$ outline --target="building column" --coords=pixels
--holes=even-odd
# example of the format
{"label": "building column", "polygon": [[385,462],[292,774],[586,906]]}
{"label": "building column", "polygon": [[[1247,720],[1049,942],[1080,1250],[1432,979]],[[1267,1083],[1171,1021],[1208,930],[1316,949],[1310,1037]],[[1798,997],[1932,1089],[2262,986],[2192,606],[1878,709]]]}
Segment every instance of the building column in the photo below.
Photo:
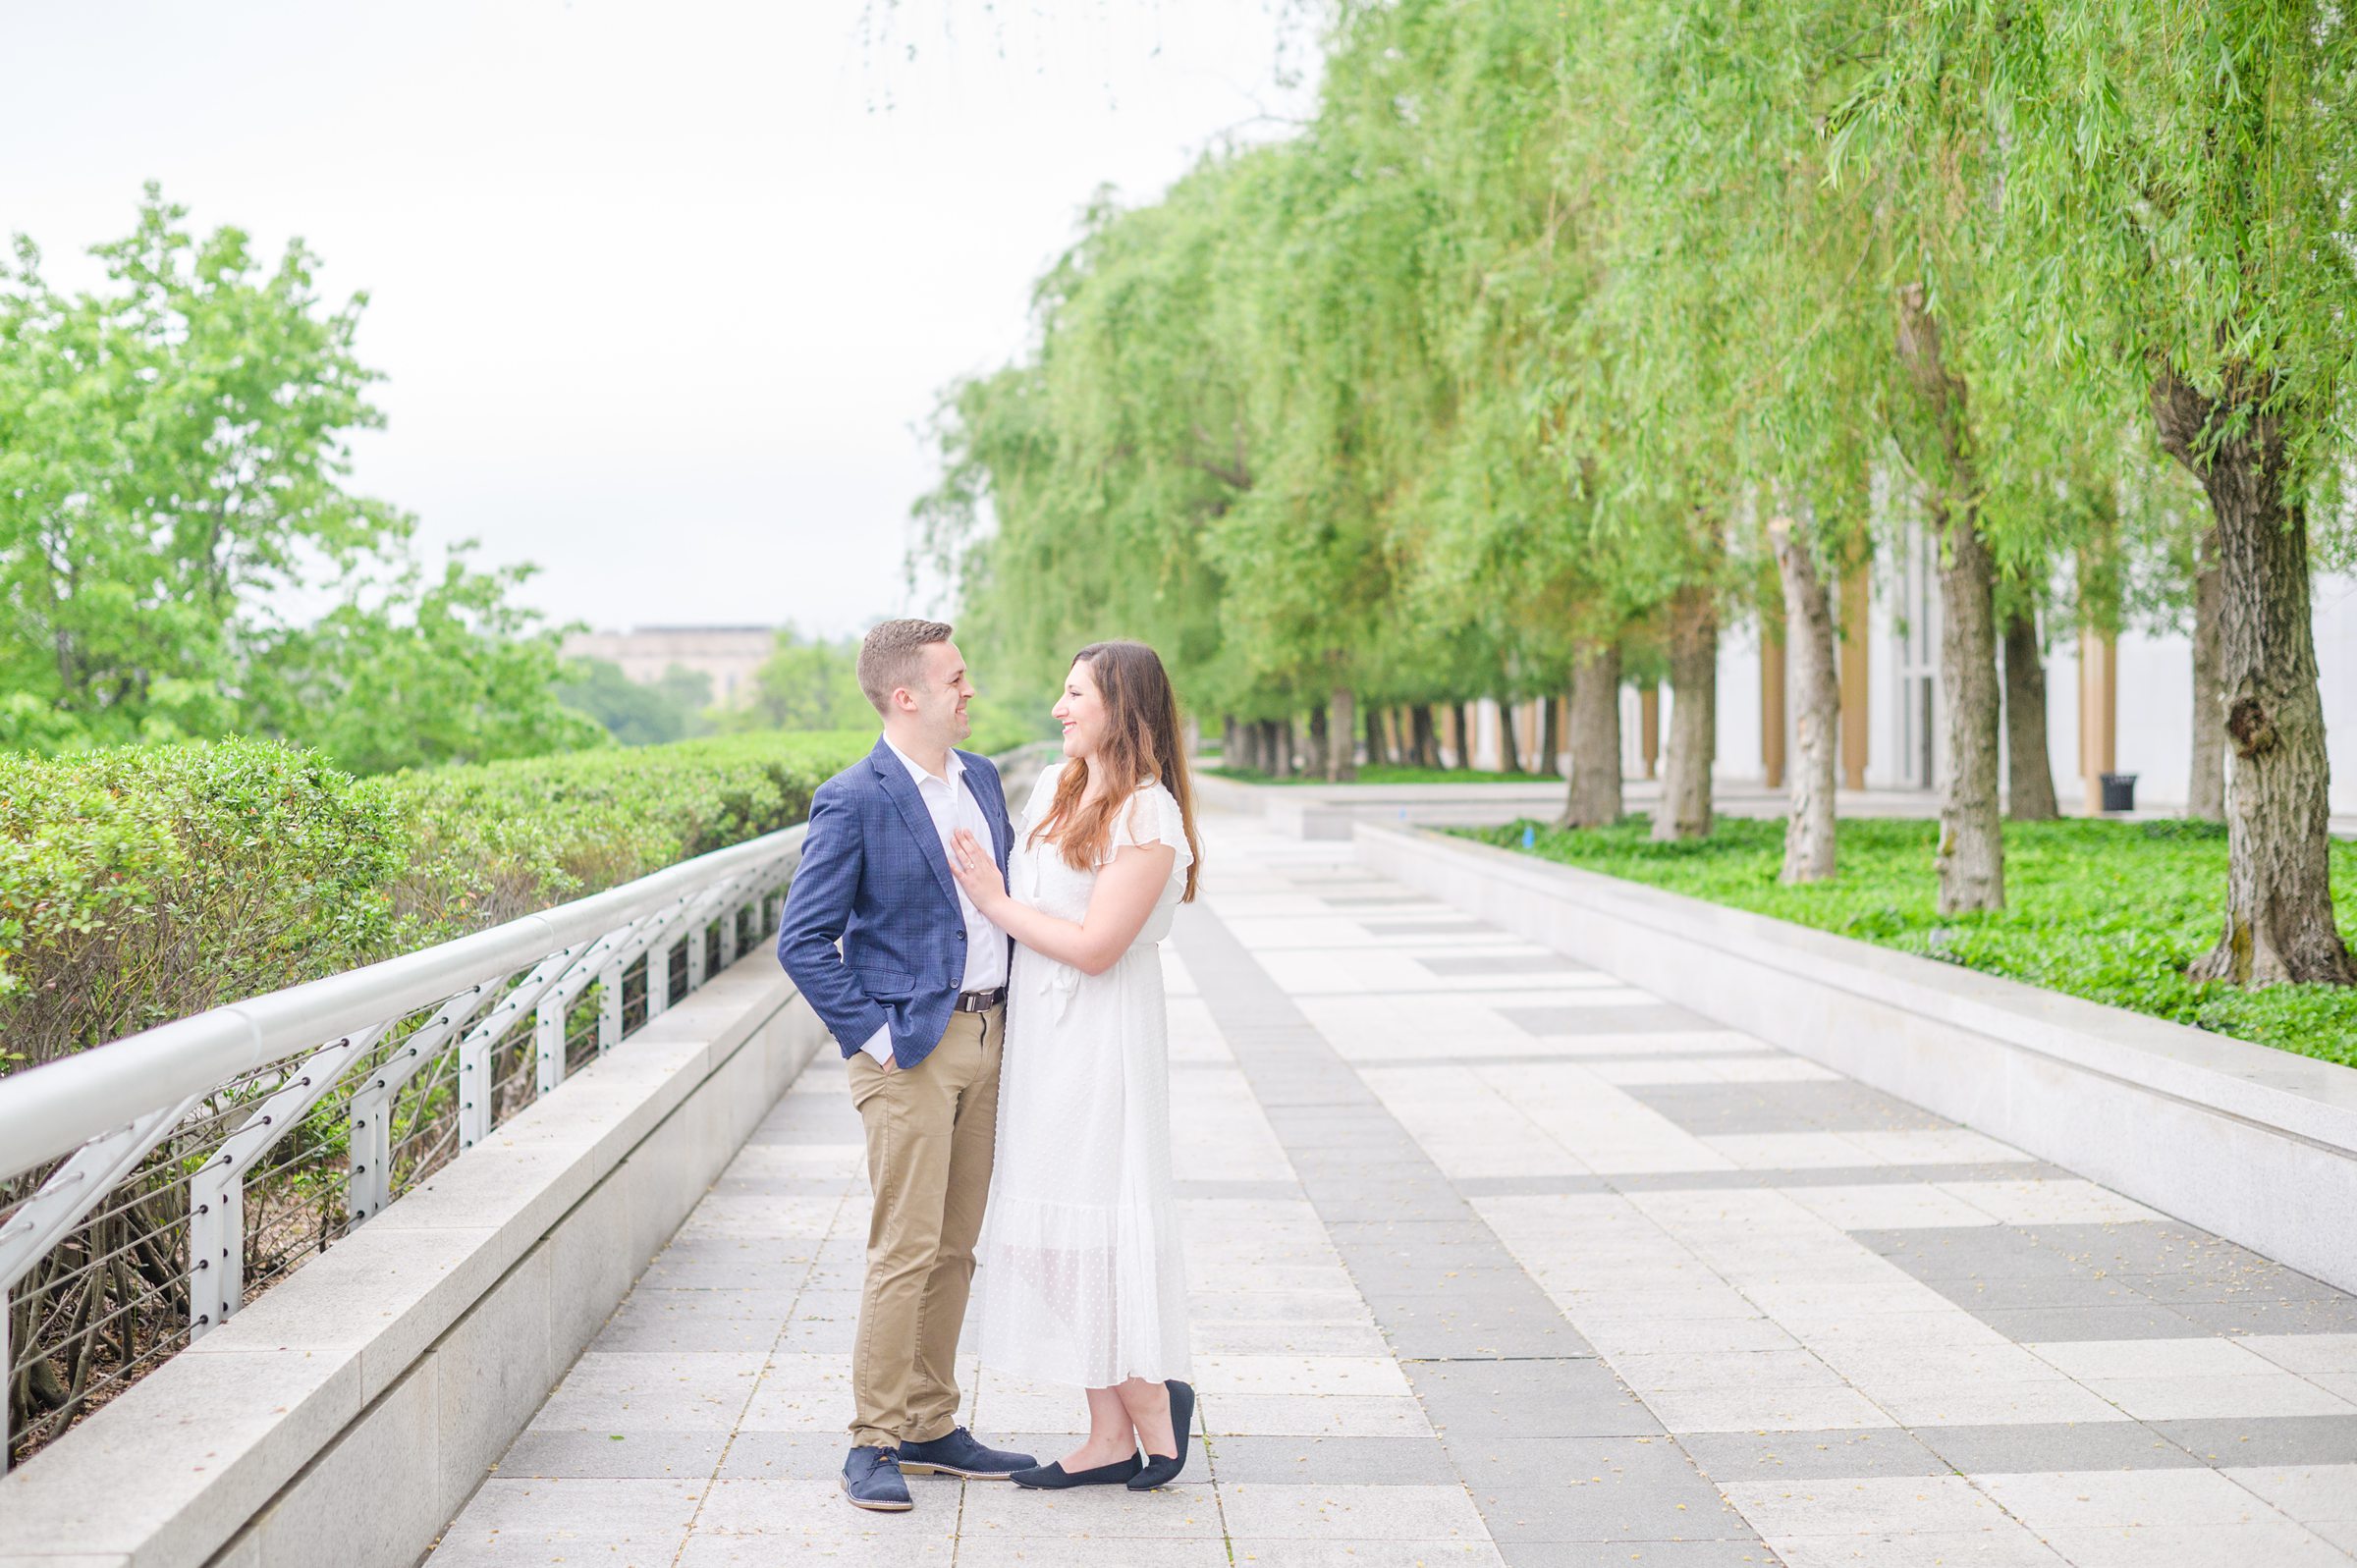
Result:
{"label": "building column", "polygon": [[1767,786],[1772,789],[1783,787],[1785,768],[1786,703],[1785,648],[1781,639],[1770,637],[1763,626],[1760,666],[1761,685],[1762,761]]}
{"label": "building column", "polygon": [[1640,708],[1640,746],[1643,777],[1648,780],[1657,779],[1660,750],[1660,689],[1657,683],[1642,688],[1639,694]]}
{"label": "building column", "polygon": [[2089,817],[2102,815],[2101,774],[2116,771],[2116,638],[2082,629],[2079,640],[2079,767],[2084,794],[2082,812]]}
{"label": "building column", "polygon": [[1842,787],[1862,791],[1869,760],[1870,723],[1870,569],[1861,562],[1841,579],[1839,593],[1838,698]]}

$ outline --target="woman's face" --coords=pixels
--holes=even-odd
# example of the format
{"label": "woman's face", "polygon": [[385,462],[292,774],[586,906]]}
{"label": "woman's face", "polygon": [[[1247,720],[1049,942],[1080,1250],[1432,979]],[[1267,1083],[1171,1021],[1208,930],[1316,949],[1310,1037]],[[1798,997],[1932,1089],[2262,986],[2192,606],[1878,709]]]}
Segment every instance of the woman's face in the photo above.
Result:
{"label": "woman's face", "polygon": [[1090,664],[1076,661],[1068,676],[1063,696],[1053,712],[1063,729],[1063,755],[1077,760],[1093,756],[1102,745],[1107,726],[1107,709]]}

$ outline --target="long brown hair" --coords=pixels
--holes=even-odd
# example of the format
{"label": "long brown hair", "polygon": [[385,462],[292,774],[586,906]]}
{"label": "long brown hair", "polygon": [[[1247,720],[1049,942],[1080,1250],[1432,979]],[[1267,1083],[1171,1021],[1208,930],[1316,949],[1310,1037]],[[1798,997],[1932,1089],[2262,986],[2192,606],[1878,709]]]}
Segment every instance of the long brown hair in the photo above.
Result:
{"label": "long brown hair", "polygon": [[[1090,870],[1104,860],[1117,813],[1127,808],[1135,792],[1148,781],[1159,781],[1178,802],[1189,854],[1182,902],[1195,897],[1201,858],[1177,700],[1161,660],[1149,646],[1136,641],[1117,640],[1093,643],[1079,651],[1072,662],[1088,664],[1108,715],[1104,738],[1093,757],[1073,760],[1060,772],[1051,807],[1031,832],[1031,842],[1044,838],[1059,845],[1066,863],[1075,870]],[[1095,800],[1082,804],[1093,767],[1103,769],[1105,787]]]}

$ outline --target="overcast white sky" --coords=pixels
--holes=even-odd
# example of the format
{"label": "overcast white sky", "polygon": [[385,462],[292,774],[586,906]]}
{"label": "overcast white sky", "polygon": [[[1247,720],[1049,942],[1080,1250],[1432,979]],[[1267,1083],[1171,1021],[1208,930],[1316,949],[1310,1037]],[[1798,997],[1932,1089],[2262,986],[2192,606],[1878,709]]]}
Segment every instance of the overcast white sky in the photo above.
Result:
{"label": "overcast white sky", "polygon": [[391,424],[359,442],[357,486],[418,514],[429,540],[481,539],[484,559],[541,564],[528,597],[556,617],[600,625],[787,622],[837,634],[877,614],[935,607],[903,586],[907,507],[936,471],[916,433],[945,383],[1003,361],[1025,343],[1029,282],[1071,239],[1077,212],[1100,183],[1148,200],[1223,135],[1276,136],[1306,110],[1314,60],[1301,0],[411,0],[396,6],[287,0],[81,4],[3,0],[14,58],[0,113],[0,229],[33,237],[59,282],[95,281],[80,251],[129,231],[142,180],[159,179],[200,231],[234,222],[272,255],[294,234],[323,256],[326,295],[371,294],[359,341]]}

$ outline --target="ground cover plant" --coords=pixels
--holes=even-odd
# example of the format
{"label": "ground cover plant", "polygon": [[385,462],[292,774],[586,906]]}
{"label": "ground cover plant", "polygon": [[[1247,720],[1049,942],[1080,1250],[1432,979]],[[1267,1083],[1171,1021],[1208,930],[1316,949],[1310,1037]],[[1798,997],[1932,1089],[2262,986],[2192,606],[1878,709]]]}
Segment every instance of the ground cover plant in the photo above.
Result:
{"label": "ground cover plant", "polygon": [[[2357,993],[2321,983],[2247,989],[2186,978],[2186,971],[2217,943],[2227,865],[2224,826],[2191,821],[2011,823],[2003,826],[2009,898],[2004,909],[1942,916],[1927,869],[1938,845],[1937,821],[1854,818],[1837,824],[1838,875],[1831,881],[1795,886],[1780,883],[1784,822],[1722,817],[1707,839],[1655,842],[1645,817],[1632,816],[1610,828],[1564,831],[1537,821],[1467,832],[1468,837],[1519,850],[1527,829],[1532,852],[1543,857],[2322,1059],[2357,1066]],[[2332,881],[2344,892],[2357,882],[2357,842],[2331,844]],[[2357,923],[2343,917],[2343,931],[2357,937]]]}

